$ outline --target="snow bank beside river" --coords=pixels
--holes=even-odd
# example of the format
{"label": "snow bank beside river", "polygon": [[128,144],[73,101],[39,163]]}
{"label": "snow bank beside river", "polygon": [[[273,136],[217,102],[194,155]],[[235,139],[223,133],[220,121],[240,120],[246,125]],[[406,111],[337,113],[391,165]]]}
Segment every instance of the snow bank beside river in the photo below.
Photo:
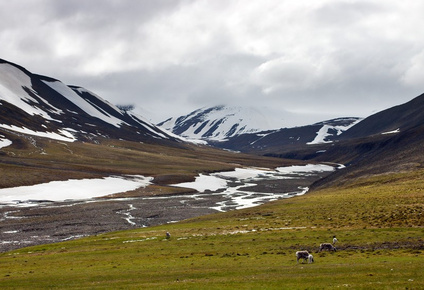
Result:
{"label": "snow bank beside river", "polygon": [[7,204],[27,203],[33,201],[57,201],[72,200],[87,199],[104,196],[116,193],[125,192],[149,185],[152,178],[139,175],[133,176],[112,176],[103,178],[60,181],[54,181],[47,183],[30,186],[24,186],[12,188],[8,188],[0,189],[0,203]]}
{"label": "snow bank beside river", "polygon": [[233,171],[215,173],[208,175],[201,174],[192,182],[176,184],[174,186],[194,189],[200,192],[191,197],[201,199],[210,196],[222,196],[223,200],[219,202],[212,208],[222,212],[231,209],[239,209],[256,206],[260,204],[281,198],[286,198],[298,195],[302,195],[308,191],[308,187],[302,186],[296,186],[296,182],[290,181],[291,185],[290,190],[283,190],[276,188],[275,182],[280,181],[287,180],[304,179],[308,176],[312,176],[324,172],[330,172],[336,170],[333,166],[318,164],[310,164],[299,166],[279,167],[274,170],[259,168],[237,168]]}

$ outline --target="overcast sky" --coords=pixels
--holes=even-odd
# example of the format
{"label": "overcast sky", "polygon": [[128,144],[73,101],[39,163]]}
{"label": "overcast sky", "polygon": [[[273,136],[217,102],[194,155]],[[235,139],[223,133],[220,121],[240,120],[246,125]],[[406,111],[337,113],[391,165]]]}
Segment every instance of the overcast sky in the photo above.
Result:
{"label": "overcast sky", "polygon": [[408,101],[424,92],[424,0],[370,0],[364,1],[342,0],[166,0],[15,0],[0,2],[0,57],[23,66],[32,72],[57,78],[67,84],[83,86],[115,104],[132,104],[145,111],[148,118],[158,122],[170,116],[186,114],[197,108],[218,104],[262,106],[294,112],[319,113],[323,116],[363,116]]}

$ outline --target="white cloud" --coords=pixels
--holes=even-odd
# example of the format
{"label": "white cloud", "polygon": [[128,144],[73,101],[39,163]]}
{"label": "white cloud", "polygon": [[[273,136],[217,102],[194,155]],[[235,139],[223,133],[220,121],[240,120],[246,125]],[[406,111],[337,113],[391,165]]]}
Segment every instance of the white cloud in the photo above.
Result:
{"label": "white cloud", "polygon": [[267,94],[278,91],[282,91],[286,90],[291,91],[306,90],[313,89],[325,82],[333,81],[338,71],[336,66],[328,59],[312,60],[308,58],[297,57],[295,56],[289,57],[285,56],[267,61],[263,63],[255,69],[252,75],[252,79],[257,85],[261,86],[264,93]]}

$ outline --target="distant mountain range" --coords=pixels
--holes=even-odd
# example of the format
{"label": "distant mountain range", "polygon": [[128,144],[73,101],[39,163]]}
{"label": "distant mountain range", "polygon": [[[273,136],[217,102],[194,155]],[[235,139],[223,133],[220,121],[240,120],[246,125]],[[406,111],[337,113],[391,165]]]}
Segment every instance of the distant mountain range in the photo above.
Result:
{"label": "distant mountain range", "polygon": [[[0,59],[0,149],[10,145],[11,141],[7,139],[6,134],[26,134],[66,141],[96,142],[105,138],[174,146],[187,141],[184,137],[203,140],[216,147],[268,156],[324,162],[335,162],[347,165],[352,176],[354,171],[375,173],[424,166],[424,94],[404,104],[390,108],[363,119],[352,117],[345,117],[299,126],[289,126],[299,117],[283,112],[276,118],[274,113],[269,114],[262,108],[233,107],[219,106],[200,109],[181,117],[169,119],[159,125],[155,125],[123,108],[119,108],[86,89],[78,86],[69,86],[56,79],[31,73],[23,67]],[[336,173],[330,178],[335,178],[342,173]]]}
{"label": "distant mountain range", "polygon": [[175,133],[205,140],[211,145],[230,150],[282,158],[306,160],[313,162],[331,162],[347,165],[346,169],[338,171],[316,184],[317,187],[332,184],[339,184],[366,175],[380,174],[392,171],[397,172],[411,169],[424,168],[424,122],[424,94],[406,103],[376,113],[364,119],[352,117],[343,117],[303,126],[285,127],[269,130],[260,130],[258,126],[247,126],[254,123],[250,118],[248,123],[244,119],[245,114],[236,114],[244,110],[238,108],[214,107],[195,111],[190,114],[164,122],[159,125],[166,125]]}
{"label": "distant mountain range", "polygon": [[351,141],[360,138],[390,137],[397,133],[403,132],[424,125],[424,94],[406,103],[390,108],[363,119],[355,117],[342,117],[302,126],[284,127],[282,122],[279,128],[271,129],[268,120],[270,119],[266,112],[250,108],[218,106],[196,110],[187,115],[176,118],[171,118],[157,125],[170,130],[174,133],[188,138],[205,140],[211,145],[226,149],[251,153],[273,155],[286,158],[309,159],[315,158],[325,152],[339,142],[344,141]]}
{"label": "distant mountain range", "polygon": [[76,86],[69,86],[54,78],[34,74],[22,67],[4,60],[0,59],[0,129],[68,141],[78,140],[83,141],[94,141],[98,138],[110,138],[152,143],[181,141],[181,138],[145,120],[141,117],[116,107],[87,89]]}
{"label": "distant mountain range", "polygon": [[420,169],[424,167],[424,99],[424,94],[404,104],[390,108],[363,119],[352,117],[343,117],[301,126],[290,126],[298,116],[283,113],[281,118],[271,118],[263,109],[219,106],[197,110],[187,115],[167,120],[157,126],[123,108],[116,107],[87,89],[77,86],[69,86],[56,79],[31,73],[20,66],[0,59],[0,157],[4,148],[12,145],[20,149],[20,136],[32,135],[70,142],[79,141],[96,143],[106,139],[123,140],[176,147],[183,147],[188,138],[206,141],[211,146],[258,155],[323,163],[328,162],[342,164],[346,167],[315,183],[311,188],[319,188],[335,185],[339,186],[365,176]]}
{"label": "distant mountain range", "polygon": [[307,160],[318,162],[333,162],[346,165],[346,169],[337,171],[314,185],[314,188],[323,186],[340,185],[365,176],[421,169],[424,167],[424,93],[408,102],[382,111],[365,118],[338,136],[334,142],[317,144],[301,145],[296,147],[272,146],[256,151],[254,153],[274,157]]}
{"label": "distant mountain range", "polygon": [[341,134],[353,126],[362,119],[349,116],[345,118],[339,118],[316,123],[311,125],[280,129],[241,134],[218,142],[209,141],[209,143],[218,147],[238,151],[254,153],[255,152],[260,152],[269,148],[287,148],[294,149],[304,145],[322,144],[331,143],[339,138]]}
{"label": "distant mountain range", "polygon": [[204,140],[214,146],[232,150],[249,152],[272,146],[296,146],[300,144],[315,144],[332,142],[345,131],[361,120],[360,118],[352,117],[340,118],[324,121],[309,125],[299,126],[291,126],[288,124],[296,124],[295,120],[302,116],[286,112],[280,113],[285,117],[278,120],[276,113],[270,114],[263,108],[259,108],[227,106],[220,106],[198,109],[184,116],[176,118],[171,118],[157,125],[171,131],[175,134],[191,139],[199,139]]}

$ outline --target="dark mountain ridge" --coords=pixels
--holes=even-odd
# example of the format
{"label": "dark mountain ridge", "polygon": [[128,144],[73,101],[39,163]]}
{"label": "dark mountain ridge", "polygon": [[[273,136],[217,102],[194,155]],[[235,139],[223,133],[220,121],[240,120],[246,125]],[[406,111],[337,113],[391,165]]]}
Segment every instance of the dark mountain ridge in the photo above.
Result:
{"label": "dark mountain ridge", "polygon": [[[216,147],[253,154],[315,162],[328,162],[342,164],[347,168],[338,171],[319,182],[316,186],[324,186],[324,184],[341,184],[360,176],[412,170],[423,167],[424,161],[424,126],[424,93],[406,103],[378,112],[364,119],[354,118],[340,118],[317,123],[311,125],[288,128],[243,133],[230,136],[222,140],[208,140],[208,143]],[[186,128],[190,128],[190,124],[185,124]],[[203,122],[208,121],[202,118]]]}
{"label": "dark mountain ridge", "polygon": [[341,133],[340,139],[348,139],[364,137],[382,133],[393,132],[397,130],[404,131],[424,124],[424,93],[408,102],[382,111],[372,115],[366,118],[342,134]]}
{"label": "dark mountain ridge", "polygon": [[53,132],[56,136],[83,141],[92,141],[98,138],[124,139],[130,141],[170,144],[181,142],[180,138],[127,111],[121,110],[88,90],[77,86],[68,86],[56,79],[50,77],[34,74],[19,65],[0,59],[0,123],[3,130],[19,130],[23,129],[35,133],[40,132],[49,134]]}
{"label": "dark mountain ridge", "polygon": [[396,172],[401,172],[420,169],[424,168],[424,93],[408,102],[379,112],[366,118],[348,130],[342,133],[337,141],[332,144],[322,144],[309,147],[304,147],[289,152],[271,153],[265,154],[273,157],[291,158],[321,162],[330,161],[344,164],[347,168],[335,172],[324,179],[314,184],[311,188],[325,187],[350,183],[354,180],[366,176]]}
{"label": "dark mountain ridge", "polygon": [[324,155],[314,159],[314,161],[335,160],[345,161],[347,166],[346,168],[335,172],[323,179],[316,182],[311,188],[312,189],[334,186],[339,186],[351,183],[358,178],[362,178],[367,176],[400,172],[407,172],[413,170],[424,169],[424,151],[423,147],[424,143],[424,124],[391,136],[378,136],[356,139],[352,141],[342,141],[331,149],[325,157]]}
{"label": "dark mountain ridge", "polygon": [[330,143],[337,139],[342,132],[360,120],[359,118],[351,117],[344,118],[340,118],[319,122],[311,125],[288,128],[283,128],[276,130],[263,131],[252,133],[241,134],[220,142],[208,142],[216,147],[249,153],[263,154],[284,148],[284,150],[295,150],[301,146],[306,146],[309,144],[319,144]]}
{"label": "dark mountain ridge", "polygon": [[[325,124],[325,122],[299,128],[282,129],[265,136],[262,141],[264,146],[249,147],[251,153],[284,158],[337,162],[348,165],[354,163],[358,160],[362,159],[367,152],[376,152],[386,148],[385,144],[402,136],[408,136],[414,132],[419,132],[419,128],[424,125],[424,94],[423,94],[406,103],[387,109],[372,115],[358,122],[353,122],[351,127],[346,130],[340,132],[340,134],[334,132],[329,136],[326,137],[325,142],[299,142],[283,143],[282,140],[293,134],[289,133],[292,129],[298,132],[308,132],[309,135],[321,125]],[[424,142],[424,136],[418,135],[413,138],[409,137],[416,145],[420,142]],[[267,138],[274,138],[280,141],[273,146],[273,142],[268,142]],[[404,149],[401,147],[394,148],[399,151]],[[236,138],[247,138],[243,135]],[[392,152],[387,152],[387,154],[392,154]]]}

